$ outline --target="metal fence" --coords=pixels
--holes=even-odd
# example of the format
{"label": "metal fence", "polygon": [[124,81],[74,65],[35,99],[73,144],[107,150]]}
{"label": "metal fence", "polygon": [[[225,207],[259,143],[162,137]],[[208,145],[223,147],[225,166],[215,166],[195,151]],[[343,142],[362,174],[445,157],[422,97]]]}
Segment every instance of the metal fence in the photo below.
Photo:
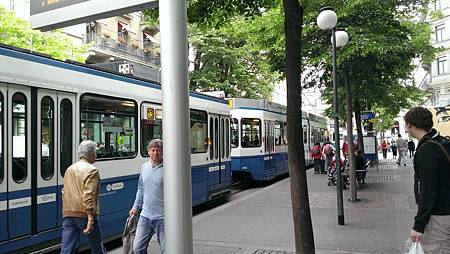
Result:
{"label": "metal fence", "polygon": [[[100,35],[94,33],[84,34],[84,43],[93,43],[93,47],[101,50],[106,52],[110,52],[119,57],[125,57],[131,60],[132,59],[137,61],[142,62],[156,66],[160,66],[160,56],[152,51],[146,52],[142,49],[134,46],[127,40],[120,42],[114,39],[100,36]],[[143,41],[144,48],[155,49],[157,48],[156,44],[150,41]],[[135,43],[140,43],[140,41],[135,41]]]}

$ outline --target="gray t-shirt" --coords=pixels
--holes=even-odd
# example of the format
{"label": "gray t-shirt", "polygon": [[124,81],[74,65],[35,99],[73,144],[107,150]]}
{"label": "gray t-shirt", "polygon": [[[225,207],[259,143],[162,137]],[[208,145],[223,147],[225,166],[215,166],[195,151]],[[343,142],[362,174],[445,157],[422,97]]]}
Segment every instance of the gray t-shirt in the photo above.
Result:
{"label": "gray t-shirt", "polygon": [[396,142],[397,144],[398,149],[401,150],[407,149],[407,142],[408,142],[407,140],[402,138],[398,138]]}

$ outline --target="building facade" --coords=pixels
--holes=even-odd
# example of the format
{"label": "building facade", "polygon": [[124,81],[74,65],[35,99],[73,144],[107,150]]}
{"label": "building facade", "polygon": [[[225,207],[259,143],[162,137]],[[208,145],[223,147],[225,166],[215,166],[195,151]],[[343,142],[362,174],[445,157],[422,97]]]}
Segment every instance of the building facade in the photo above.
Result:
{"label": "building facade", "polygon": [[422,89],[430,92],[430,96],[425,103],[425,106],[438,106],[440,107],[450,105],[450,26],[450,0],[436,0],[429,4],[430,11],[430,15],[426,18],[432,27],[433,33],[431,37],[431,42],[434,47],[442,49],[436,56],[434,61],[429,65],[422,66],[426,72],[418,82],[418,86]]}
{"label": "building facade", "polygon": [[[71,37],[73,45],[89,44],[89,53],[86,59],[86,63],[93,64],[97,64],[107,69],[123,72],[125,74],[134,74],[134,69],[139,70],[148,69],[153,70],[158,73],[160,63],[159,30],[157,27],[150,27],[145,24],[145,18],[142,12],[137,12],[81,24],[63,28],[64,33]],[[0,5],[3,5],[7,10],[14,11],[19,18],[30,21],[30,0],[0,0]],[[145,74],[148,71],[140,71]]]}

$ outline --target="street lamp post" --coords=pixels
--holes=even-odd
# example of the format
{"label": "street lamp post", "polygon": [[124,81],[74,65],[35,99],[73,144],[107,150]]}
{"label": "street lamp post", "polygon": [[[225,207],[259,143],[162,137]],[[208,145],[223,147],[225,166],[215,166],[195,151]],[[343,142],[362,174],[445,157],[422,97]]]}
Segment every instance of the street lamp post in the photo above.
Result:
{"label": "street lamp post", "polygon": [[336,61],[336,48],[345,46],[348,41],[348,36],[345,31],[336,29],[337,16],[332,7],[325,7],[321,9],[321,10],[317,18],[317,23],[319,27],[323,30],[332,30],[332,35],[331,39],[332,45],[333,71],[333,96],[334,118],[335,141],[336,157],[337,192],[338,221],[339,225],[345,225],[344,218],[343,200],[342,185],[342,180],[340,162],[340,149],[339,126],[338,98],[337,78],[336,69],[337,66]]}

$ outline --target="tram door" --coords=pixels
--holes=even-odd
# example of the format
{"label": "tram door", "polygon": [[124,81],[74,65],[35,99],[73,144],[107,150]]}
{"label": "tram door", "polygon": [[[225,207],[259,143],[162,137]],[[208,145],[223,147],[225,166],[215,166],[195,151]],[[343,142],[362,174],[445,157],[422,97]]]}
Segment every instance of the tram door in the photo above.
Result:
{"label": "tram door", "polygon": [[0,242],[6,240],[8,231],[7,230],[7,181],[6,162],[5,158],[6,152],[6,143],[5,141],[7,126],[5,126],[6,120],[6,114],[5,110],[7,109],[6,100],[7,102],[7,92],[6,85],[0,82]]}
{"label": "tram door", "polygon": [[69,98],[73,102],[75,96],[61,94],[61,98],[59,98],[58,92],[3,83],[1,84],[2,92],[6,92],[6,100],[7,110],[5,110],[7,131],[3,131],[6,143],[6,165],[5,176],[8,180],[6,186],[6,199],[7,207],[6,220],[6,237],[10,239],[32,234],[57,227],[59,210],[58,203],[58,184],[62,184],[57,169],[59,164],[57,159],[59,150],[57,146],[60,142],[58,124],[61,113],[59,103],[60,99]]}
{"label": "tram door", "polygon": [[8,238],[13,238],[25,235],[31,234],[31,214],[32,210],[31,205],[31,147],[30,143],[31,139],[31,128],[30,124],[31,112],[31,88],[2,83],[1,85],[5,95],[6,100],[5,117],[6,121],[4,125],[8,127],[4,130],[6,145],[5,155],[6,163],[5,178],[7,179],[6,190],[7,219],[6,230]]}
{"label": "tram door", "polygon": [[226,126],[225,121],[227,118],[218,115],[210,114],[209,123],[210,150],[210,157],[209,176],[209,182],[210,190],[213,190],[220,185],[225,182],[229,181],[226,167],[225,163],[226,153],[226,149],[227,137],[225,127]]}
{"label": "tram door", "polygon": [[62,220],[61,215],[61,192],[63,181],[63,176],[68,166],[73,162],[74,140],[74,108],[75,96],[72,94],[42,89],[37,91],[37,110],[36,118],[33,118],[37,125],[36,156],[36,176],[32,183],[33,190],[32,196],[34,224],[33,233],[39,232],[54,228],[60,225]]}
{"label": "tram door", "polygon": [[270,121],[264,121],[265,133],[265,153],[264,157],[266,174],[268,173],[271,174],[275,174],[275,164],[274,151],[275,147],[274,142],[274,122]]}

